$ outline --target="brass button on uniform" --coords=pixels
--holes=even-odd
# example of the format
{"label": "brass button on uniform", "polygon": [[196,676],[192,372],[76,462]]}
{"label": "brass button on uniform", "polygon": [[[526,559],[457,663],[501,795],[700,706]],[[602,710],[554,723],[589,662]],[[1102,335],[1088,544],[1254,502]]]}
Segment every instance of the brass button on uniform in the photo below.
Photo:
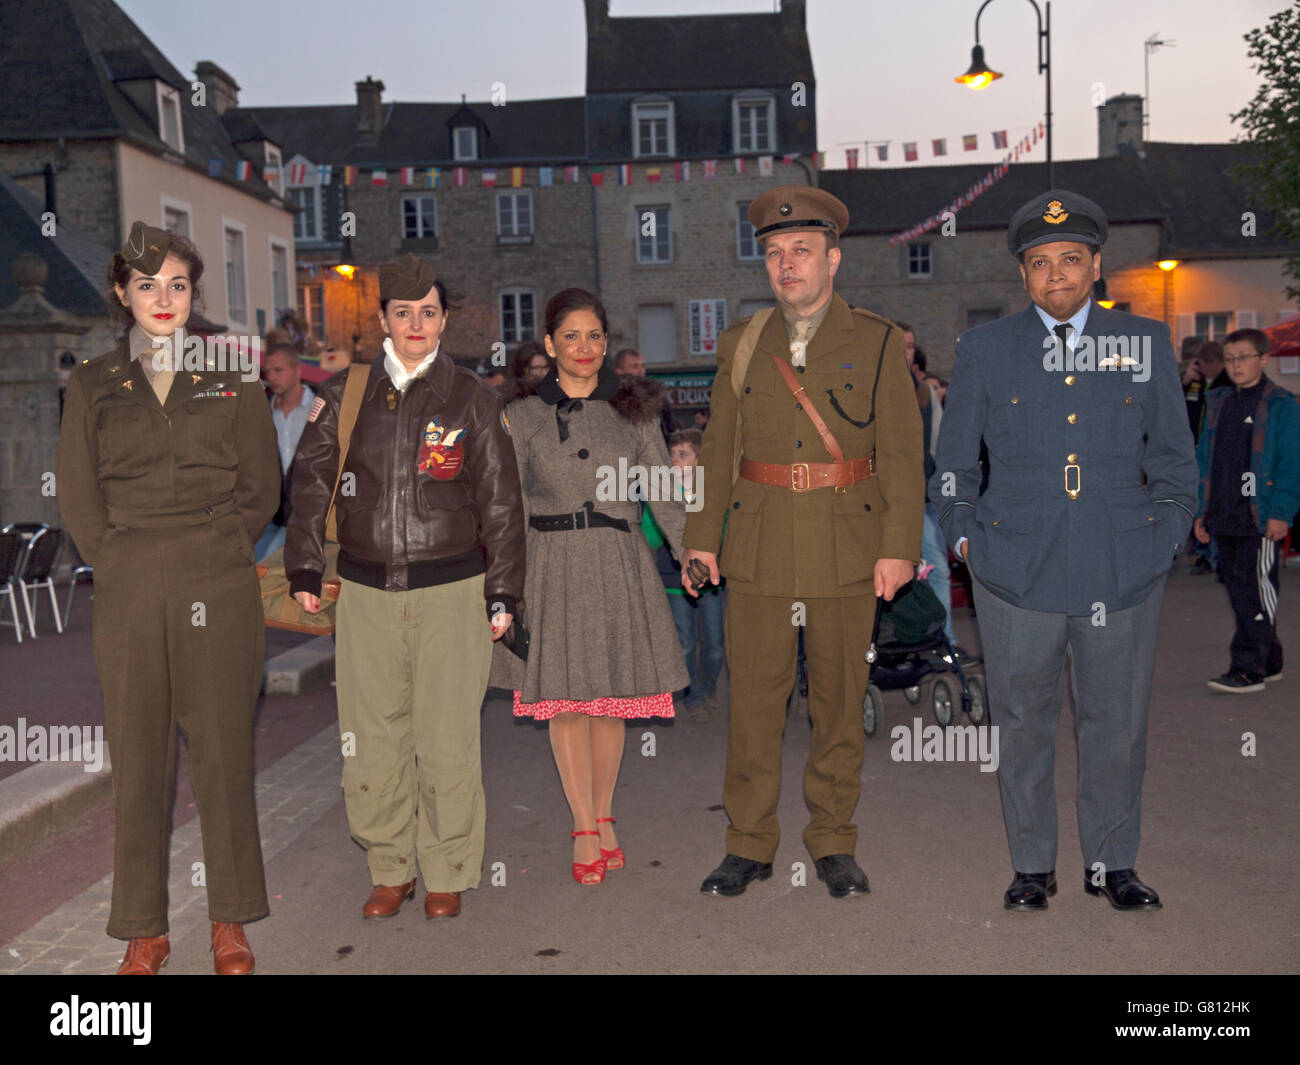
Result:
{"label": "brass button on uniform", "polygon": [[1018,396],[1013,395],[1010,399],[1010,403],[1014,405],[1018,403]]}
{"label": "brass button on uniform", "polygon": [[1067,457],[1067,462],[1072,464],[1077,463],[1078,457],[1076,453],[1070,453]]}
{"label": "brass button on uniform", "polygon": [[1001,523],[1000,522],[999,520],[994,520],[992,523],[993,526],[997,526]]}
{"label": "brass button on uniform", "polygon": [[1125,405],[1131,405],[1133,402],[1133,396],[1126,396],[1125,401]]}
{"label": "brass button on uniform", "polygon": [[1072,386],[1076,383],[1076,379],[1074,375],[1068,375],[1064,378],[1066,386]]}
{"label": "brass button on uniform", "polygon": [[1076,413],[1072,413],[1067,416],[1067,421],[1071,424],[1076,424],[1078,420],[1078,417]]}

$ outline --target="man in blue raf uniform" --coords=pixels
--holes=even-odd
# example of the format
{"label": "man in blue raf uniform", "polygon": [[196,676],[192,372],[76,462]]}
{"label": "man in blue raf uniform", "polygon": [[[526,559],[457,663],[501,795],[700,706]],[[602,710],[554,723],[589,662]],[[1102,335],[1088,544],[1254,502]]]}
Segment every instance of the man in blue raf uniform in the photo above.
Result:
{"label": "man in blue raf uniform", "polygon": [[[1033,304],[1022,313],[975,328],[961,335],[930,486],[945,536],[972,571],[993,722],[999,727],[1000,788],[1015,878],[1004,899],[1008,910],[1042,910],[1056,890],[1057,819],[1054,780],[1054,746],[1066,652],[1070,652],[1078,758],[1078,813],[1087,891],[1122,909],[1159,909],[1159,898],[1135,873],[1148,710],[1160,606],[1167,572],[1186,539],[1197,499],[1197,468],[1168,329],[1160,322],[1105,309],[1090,299],[1108,229],[1105,214],[1094,202],[1065,190],[1051,190],[1031,200],[1012,217],[1007,240]],[[980,438],[988,445],[989,485],[980,497]]]}

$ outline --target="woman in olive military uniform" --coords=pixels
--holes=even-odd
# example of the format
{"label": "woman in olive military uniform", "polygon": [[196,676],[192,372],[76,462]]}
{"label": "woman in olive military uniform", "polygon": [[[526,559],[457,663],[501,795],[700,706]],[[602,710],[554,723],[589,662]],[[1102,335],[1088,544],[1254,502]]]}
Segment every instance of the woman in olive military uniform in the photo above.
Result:
{"label": "woman in olive military uniform", "polygon": [[169,956],[167,876],[177,726],[186,733],[201,826],[215,968],[219,974],[251,973],[255,961],[240,926],[268,914],[253,787],[252,722],[264,660],[264,625],[252,545],[279,503],[279,471],[273,426],[261,386],[211,359],[198,360],[180,344],[204,265],[190,242],[136,221],[126,244],[109,266],[112,307],[127,331],[114,351],[76,367],[67,389],[57,468],[58,499],[66,527],[95,574],[93,637],[112,763],[116,826],[114,883],[108,933],[131,941],[119,974],[155,974]]}

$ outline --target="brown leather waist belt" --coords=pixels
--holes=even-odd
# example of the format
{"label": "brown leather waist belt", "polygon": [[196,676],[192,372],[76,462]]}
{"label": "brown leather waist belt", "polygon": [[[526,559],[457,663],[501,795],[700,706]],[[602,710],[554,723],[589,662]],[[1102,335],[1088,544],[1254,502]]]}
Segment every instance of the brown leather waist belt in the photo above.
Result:
{"label": "brown leather waist belt", "polygon": [[198,526],[211,523],[215,517],[224,517],[238,512],[232,500],[227,500],[213,506],[177,513],[159,513],[112,506],[108,506],[106,516],[110,525],[126,528],[153,529],[172,529]]}
{"label": "brown leather waist belt", "polygon": [[797,493],[827,487],[847,487],[875,474],[875,453],[863,458],[830,463],[798,463],[787,465],[758,462],[744,458],[740,460],[739,477],[761,484],[789,489]]}

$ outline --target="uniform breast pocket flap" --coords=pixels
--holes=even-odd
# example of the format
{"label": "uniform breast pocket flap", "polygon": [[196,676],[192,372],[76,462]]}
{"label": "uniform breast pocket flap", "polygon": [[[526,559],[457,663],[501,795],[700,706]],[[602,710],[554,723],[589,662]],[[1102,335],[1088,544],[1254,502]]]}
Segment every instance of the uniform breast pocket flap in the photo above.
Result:
{"label": "uniform breast pocket flap", "polygon": [[187,400],[185,406],[192,439],[197,446],[205,448],[233,449],[235,440],[234,424],[236,415],[237,398],[205,398]]}
{"label": "uniform breast pocket flap", "polygon": [[123,472],[143,461],[148,462],[153,454],[151,447],[153,432],[148,411],[137,404],[127,402],[106,405],[99,415],[97,424],[100,461],[110,471]]}
{"label": "uniform breast pocket flap", "polygon": [[419,496],[424,508],[436,510],[456,510],[474,505],[468,485],[462,481],[444,482],[421,478],[419,484]]}

